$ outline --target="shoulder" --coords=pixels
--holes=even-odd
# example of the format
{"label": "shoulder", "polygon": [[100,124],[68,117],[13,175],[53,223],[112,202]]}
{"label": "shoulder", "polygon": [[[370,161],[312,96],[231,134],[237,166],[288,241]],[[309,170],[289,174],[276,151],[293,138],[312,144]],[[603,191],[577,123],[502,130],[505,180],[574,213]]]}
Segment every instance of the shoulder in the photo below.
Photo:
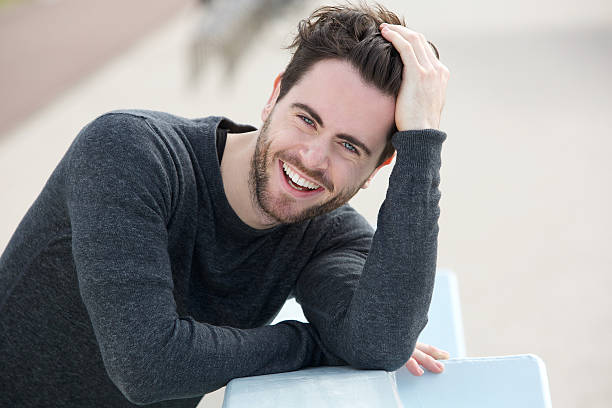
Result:
{"label": "shoulder", "polygon": [[89,201],[98,206],[102,204],[107,207],[137,208],[141,204],[148,208],[153,208],[167,220],[175,205],[174,200],[180,187],[179,168],[186,171],[187,167],[180,167],[181,160],[177,160],[176,149],[172,148],[148,122],[147,118],[131,111],[114,111],[102,115],[93,120],[80,131],[63,160],[62,167],[66,178],[69,202],[76,208]]}
{"label": "shoulder", "polygon": [[169,133],[162,136],[148,121],[153,115],[148,114],[144,111],[128,111],[124,110],[106,113],[98,117],[85,126],[79,133],[67,153],[66,157],[69,174],[73,179],[87,175],[101,179],[119,180],[123,183],[137,184],[142,183],[148,183],[152,185],[161,183],[168,184],[174,179],[173,174],[176,170],[175,156],[173,144],[167,142],[168,137],[176,137]]}
{"label": "shoulder", "polygon": [[163,112],[131,109],[132,110],[115,110],[99,116],[85,126],[76,137],[71,150],[102,157],[107,156],[116,160],[122,157],[129,159],[141,159],[149,157],[163,158],[165,156],[180,157],[189,154],[185,146],[188,135],[192,133],[202,134],[207,129],[214,128],[221,118],[211,117],[196,119],[189,119]]}
{"label": "shoulder", "polygon": [[221,116],[210,116],[192,119],[165,112],[139,109],[123,109],[109,112],[99,117],[99,119],[109,117],[113,117],[125,120],[130,120],[143,121],[152,125],[159,126],[165,128],[173,128],[208,127],[215,127],[221,122],[228,119]]}
{"label": "shoulder", "polygon": [[114,146],[128,144],[132,143],[138,145],[137,141],[150,138],[155,134],[154,130],[148,125],[144,118],[127,111],[113,111],[99,116],[86,125],[79,133],[75,141],[76,147],[86,146],[91,149],[101,145],[114,151]]}
{"label": "shoulder", "polygon": [[113,138],[119,140],[128,140],[145,136],[153,136],[163,132],[169,134],[176,133],[179,128],[201,125],[201,121],[188,119],[178,116],[163,112],[143,110],[133,110],[117,110],[109,112],[99,116],[84,127],[80,133],[78,138],[87,138],[88,135],[95,135],[96,138]]}
{"label": "shoulder", "polygon": [[149,131],[154,131],[158,129],[172,129],[177,130],[183,128],[215,128],[221,122],[228,119],[220,116],[213,116],[191,119],[168,113],[159,111],[132,109],[123,109],[108,112],[101,115],[85,126],[85,129],[101,127],[107,130],[119,129],[123,126],[147,127]]}

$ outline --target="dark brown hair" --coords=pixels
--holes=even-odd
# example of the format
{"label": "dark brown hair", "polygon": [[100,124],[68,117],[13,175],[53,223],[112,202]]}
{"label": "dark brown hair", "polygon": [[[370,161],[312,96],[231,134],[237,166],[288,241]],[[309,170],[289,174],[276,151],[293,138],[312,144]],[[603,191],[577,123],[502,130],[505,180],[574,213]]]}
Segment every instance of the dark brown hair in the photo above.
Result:
{"label": "dark brown hair", "polygon": [[[310,16],[299,23],[298,32],[292,43],[286,48],[295,50],[282,77],[279,100],[292,88],[315,63],[325,59],[338,59],[350,62],[358,71],[365,82],[375,86],[385,94],[397,97],[401,85],[403,64],[400,56],[391,43],[383,38],[379,28],[382,23],[405,25],[405,21],[379,4],[370,6],[362,2],[357,6],[350,4],[343,6],[326,6],[316,9]],[[389,133],[388,141],[377,165],[381,164],[395,152],[389,137],[396,131],[395,124]]]}

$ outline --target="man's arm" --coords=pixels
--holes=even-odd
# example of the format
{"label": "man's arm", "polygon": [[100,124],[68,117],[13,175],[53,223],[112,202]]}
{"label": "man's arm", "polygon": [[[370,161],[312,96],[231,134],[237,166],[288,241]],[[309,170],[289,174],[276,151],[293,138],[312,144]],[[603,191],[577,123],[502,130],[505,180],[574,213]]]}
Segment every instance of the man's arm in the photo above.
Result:
{"label": "man's arm", "polygon": [[396,370],[411,357],[418,336],[425,325],[435,277],[439,207],[439,155],[444,133],[432,130],[398,132],[393,138],[397,153],[397,160],[390,179],[386,198],[379,212],[377,226],[368,255],[364,243],[369,242],[367,230],[356,217],[338,222],[330,233],[329,249],[313,259],[301,274],[296,289],[296,297],[308,319],[316,328],[329,351],[351,365],[362,368]]}
{"label": "man's arm", "polygon": [[368,255],[363,251],[363,240],[354,224],[347,230],[342,230],[342,225],[337,226],[341,241],[332,244],[331,249],[315,258],[300,276],[296,293],[307,317],[317,329],[326,348],[349,364],[359,367],[395,370],[408,361],[408,368],[415,374],[420,374],[414,357],[421,361],[428,361],[423,354],[436,355],[435,351],[421,345],[415,352],[416,340],[427,322],[427,314],[433,289],[437,254],[437,242],[440,193],[438,189],[441,146],[447,135],[437,130],[444,101],[448,71],[437,59],[423,36],[400,26],[391,26],[382,29],[383,36],[393,44],[400,54],[404,64],[403,79],[396,103],[395,120],[399,132],[394,135],[392,141],[397,151],[397,160],[391,176],[386,198],[379,212],[378,227]]}
{"label": "man's arm", "polygon": [[172,217],[173,202],[180,194],[172,183],[178,179],[173,163],[164,163],[163,143],[151,136],[152,131],[144,120],[128,115],[110,114],[97,119],[84,129],[68,152],[65,166],[67,204],[71,222],[73,254],[82,298],[90,317],[106,370],[110,378],[129,400],[136,403],[151,403],[156,401],[198,396],[221,387],[233,378],[294,370],[313,364],[320,364],[321,354],[313,340],[313,328],[307,324],[292,322],[246,330],[209,325],[178,315],[175,304],[166,225]]}

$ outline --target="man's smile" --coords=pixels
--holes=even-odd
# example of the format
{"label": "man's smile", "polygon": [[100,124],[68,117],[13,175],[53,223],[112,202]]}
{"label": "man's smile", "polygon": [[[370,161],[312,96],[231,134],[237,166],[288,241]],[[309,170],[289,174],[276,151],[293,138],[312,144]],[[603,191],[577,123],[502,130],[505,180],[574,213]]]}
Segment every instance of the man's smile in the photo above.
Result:
{"label": "man's smile", "polygon": [[300,198],[313,196],[324,191],[325,188],[309,179],[289,164],[279,159],[279,168],[281,175],[282,183],[285,188],[295,196]]}

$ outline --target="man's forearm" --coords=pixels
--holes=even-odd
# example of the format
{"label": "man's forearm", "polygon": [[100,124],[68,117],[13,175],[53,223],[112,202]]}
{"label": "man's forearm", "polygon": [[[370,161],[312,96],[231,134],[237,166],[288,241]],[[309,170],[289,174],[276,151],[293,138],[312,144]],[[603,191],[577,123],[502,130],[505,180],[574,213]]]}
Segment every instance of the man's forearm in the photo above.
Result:
{"label": "man's forearm", "polygon": [[149,341],[136,344],[110,344],[109,339],[102,339],[103,356],[109,377],[129,400],[136,403],[146,404],[171,399],[186,398],[205,394],[221,387],[234,378],[291,371],[307,366],[320,364],[321,356],[312,338],[309,325],[297,322],[284,322],[277,325],[245,330],[201,324],[189,319],[178,319],[172,329],[166,344],[162,341],[165,336],[158,334],[159,341],[155,341],[155,334],[139,331]]}
{"label": "man's forearm", "polygon": [[393,137],[398,153],[396,164],[389,182],[387,196],[379,212],[377,228],[370,251],[348,313],[348,332],[352,337],[352,341],[363,345],[360,354],[378,356],[380,349],[388,358],[390,367],[398,368],[410,357],[419,334],[427,323],[427,314],[433,289],[437,257],[437,243],[440,193],[438,189],[441,145],[445,137],[444,133],[433,130],[400,132]]}

